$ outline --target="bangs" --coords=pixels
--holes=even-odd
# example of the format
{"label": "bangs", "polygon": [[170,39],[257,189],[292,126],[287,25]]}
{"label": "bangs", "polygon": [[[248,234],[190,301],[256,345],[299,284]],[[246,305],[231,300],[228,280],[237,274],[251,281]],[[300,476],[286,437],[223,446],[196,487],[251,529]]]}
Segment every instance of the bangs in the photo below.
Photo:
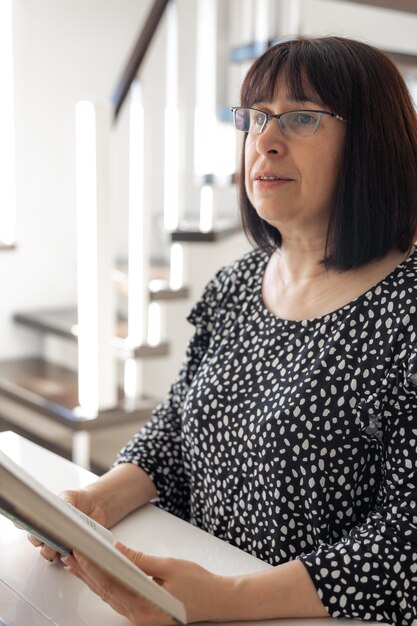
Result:
{"label": "bangs", "polygon": [[276,95],[278,88],[278,77],[281,71],[286,67],[288,55],[288,47],[275,48],[275,54],[272,53],[273,48],[270,49],[252,65],[244,80],[241,90],[241,106],[249,107],[258,102],[264,102],[272,101]]}
{"label": "bangs", "polygon": [[291,40],[272,47],[252,65],[242,85],[241,94],[241,106],[251,107],[258,102],[272,102],[278,95],[284,83],[288,99],[300,102],[306,102],[311,101],[323,106],[330,107],[333,112],[346,116],[346,80],[350,82],[347,76],[341,77],[341,67],[332,67],[331,55],[326,55],[322,47],[315,46],[311,40]]}

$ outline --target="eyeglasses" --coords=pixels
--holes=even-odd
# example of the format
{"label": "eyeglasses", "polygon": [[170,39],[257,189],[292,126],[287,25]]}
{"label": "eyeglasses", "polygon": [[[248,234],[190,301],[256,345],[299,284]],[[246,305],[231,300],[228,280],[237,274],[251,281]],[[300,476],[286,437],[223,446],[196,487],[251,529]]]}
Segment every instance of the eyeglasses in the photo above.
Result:
{"label": "eyeglasses", "polygon": [[273,119],[277,120],[283,133],[288,136],[298,136],[305,137],[315,135],[323,115],[327,115],[335,119],[346,122],[344,118],[332,112],[317,110],[296,110],[274,115],[265,112],[254,108],[238,107],[234,107],[230,109],[233,113],[235,129],[243,132],[259,134],[263,132],[270,121]]}

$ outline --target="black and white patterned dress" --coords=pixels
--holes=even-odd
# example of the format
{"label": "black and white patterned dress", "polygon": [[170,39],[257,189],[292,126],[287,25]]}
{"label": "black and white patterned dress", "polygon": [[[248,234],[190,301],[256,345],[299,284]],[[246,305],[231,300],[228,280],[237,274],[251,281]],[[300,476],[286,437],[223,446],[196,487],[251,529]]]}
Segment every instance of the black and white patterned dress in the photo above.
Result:
{"label": "black and white patterned dress", "polygon": [[165,403],[156,408],[153,420],[125,446],[117,460],[139,464],[150,476],[158,489],[160,506],[273,565],[299,557],[308,570],[324,604],[331,615],[417,626],[417,253],[413,254],[387,277],[358,298],[334,312],[313,320],[293,321],[279,319],[265,308],[260,290],[268,256],[256,249],[215,276],[188,318],[197,327],[179,375]]}

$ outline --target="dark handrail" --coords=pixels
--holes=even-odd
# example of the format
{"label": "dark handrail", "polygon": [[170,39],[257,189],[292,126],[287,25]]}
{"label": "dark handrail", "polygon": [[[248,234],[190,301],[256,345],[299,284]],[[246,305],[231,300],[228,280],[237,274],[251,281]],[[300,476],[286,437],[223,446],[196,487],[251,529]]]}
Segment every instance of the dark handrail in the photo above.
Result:
{"label": "dark handrail", "polygon": [[137,42],[111,98],[114,108],[114,119],[116,120],[122,106],[129,91],[130,87],[138,72],[161,19],[170,0],[155,0],[139,36]]}
{"label": "dark handrail", "polygon": [[355,2],[360,2],[358,3],[379,7],[377,8],[382,8],[394,10],[403,11],[411,13],[417,13],[417,8],[415,0],[365,0],[365,2],[362,0],[352,0]]}

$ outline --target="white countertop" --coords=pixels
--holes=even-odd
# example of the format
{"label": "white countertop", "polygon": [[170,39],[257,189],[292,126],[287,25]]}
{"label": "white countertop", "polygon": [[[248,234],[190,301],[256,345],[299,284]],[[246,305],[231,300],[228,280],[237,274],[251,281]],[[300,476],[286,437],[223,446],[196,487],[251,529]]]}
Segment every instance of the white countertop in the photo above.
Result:
{"label": "white countertop", "polygon": [[[0,515],[0,626],[2,620],[9,626],[90,626],[95,623],[104,626],[127,626],[128,622],[105,604],[78,580],[66,573],[60,563],[47,563],[28,542],[25,532],[15,528],[11,522]],[[210,570],[227,575],[257,571],[271,567],[252,556],[153,506],[149,505],[129,516],[112,529],[114,536],[132,547],[153,554],[194,560]],[[93,481],[95,475],[11,432],[0,433],[0,448],[47,487],[57,493],[67,488],[79,488]],[[328,619],[274,620],[266,622],[244,622],[244,626],[257,626],[261,624],[273,626],[329,626],[333,621]],[[333,620],[337,625],[359,626],[362,622],[347,620]]]}

